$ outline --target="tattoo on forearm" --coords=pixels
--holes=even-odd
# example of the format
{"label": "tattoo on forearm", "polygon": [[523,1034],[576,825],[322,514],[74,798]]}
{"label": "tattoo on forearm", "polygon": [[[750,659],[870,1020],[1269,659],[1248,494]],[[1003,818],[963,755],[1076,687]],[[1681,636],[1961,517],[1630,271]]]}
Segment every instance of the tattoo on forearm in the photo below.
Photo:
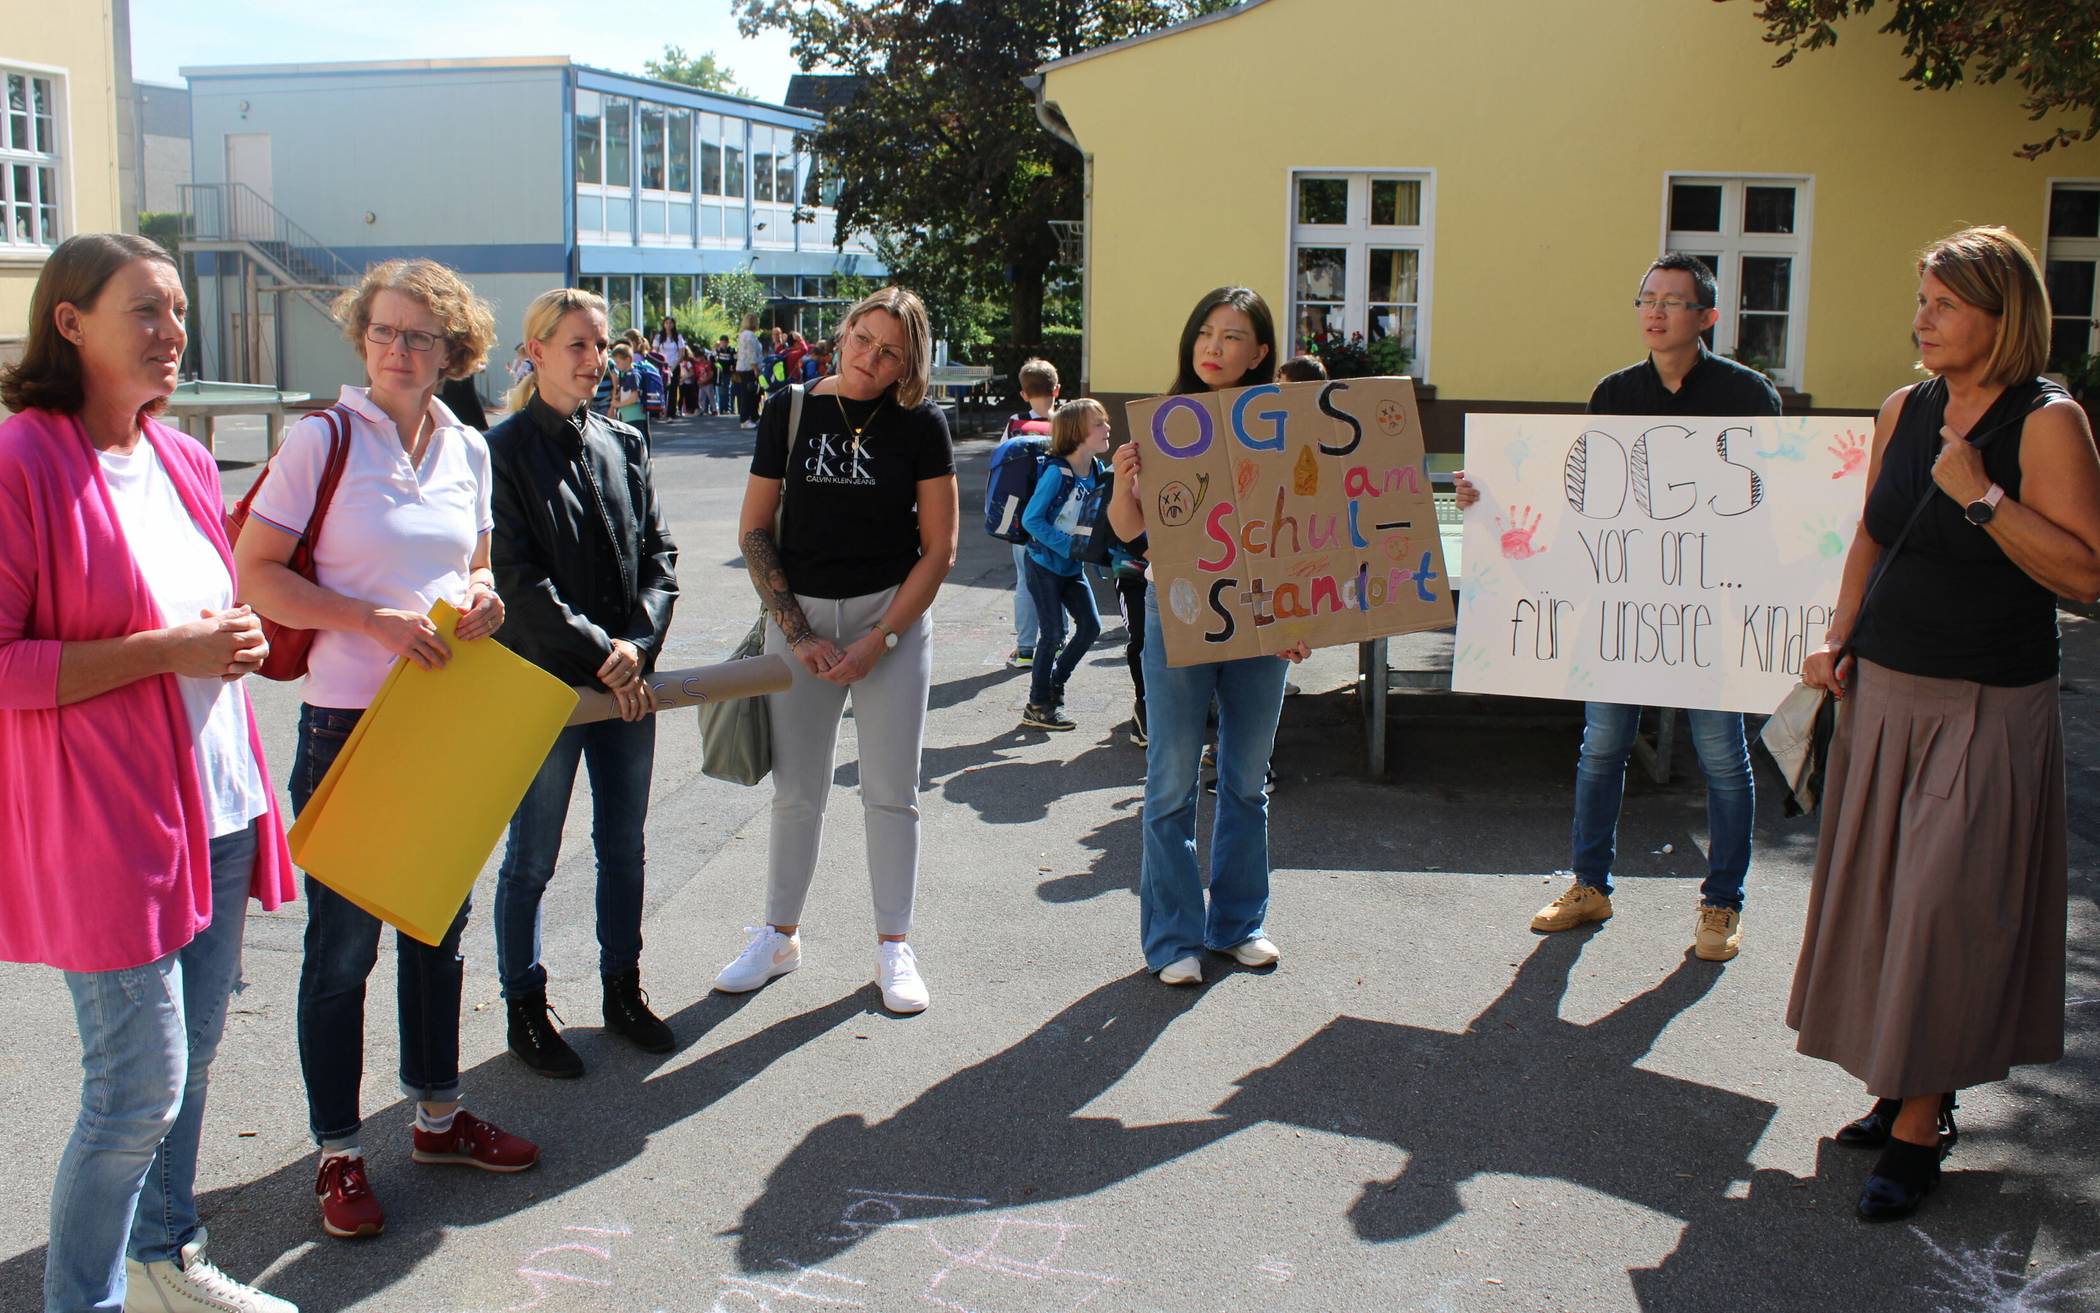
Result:
{"label": "tattoo on forearm", "polygon": [[812,631],[787,581],[772,535],[764,529],[754,529],[743,536],[742,545],[750,577],[762,602],[773,615],[791,647],[812,636]]}

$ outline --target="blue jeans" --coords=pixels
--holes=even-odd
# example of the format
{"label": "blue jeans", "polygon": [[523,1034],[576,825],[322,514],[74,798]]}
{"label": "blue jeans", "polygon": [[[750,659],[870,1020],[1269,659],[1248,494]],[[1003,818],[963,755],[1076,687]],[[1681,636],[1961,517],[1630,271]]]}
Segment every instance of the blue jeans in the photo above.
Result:
{"label": "blue jeans", "polygon": [[44,1295],[46,1313],[120,1309],[123,1305],[126,1254],[144,1263],[172,1259],[198,1232],[194,1185],[210,1066],[223,1033],[228,1000],[239,979],[247,899],[257,852],[257,830],[253,825],[211,841],[212,921],[185,946],[153,962],[118,970],[64,973],[82,1043],[82,1107],[59,1161],[51,1203]]}
{"label": "blue jeans", "polygon": [[1014,606],[1015,645],[1017,649],[1032,651],[1038,642],[1039,624],[1037,607],[1027,581],[1026,556],[1027,544],[1016,543],[1011,546],[1015,573]]}
{"label": "blue jeans", "polygon": [[[1024,573],[1039,623],[1038,656],[1031,669],[1030,703],[1045,706],[1063,688],[1102,630],[1093,593],[1085,575],[1061,576],[1030,559],[1024,563]],[[1074,622],[1071,637],[1066,639],[1065,618],[1068,613]],[[1059,652],[1054,666],[1049,659],[1052,650]]]}
{"label": "blue jeans", "polygon": [[[313,1136],[325,1150],[356,1145],[360,1130],[359,1095],[363,1074],[364,1001],[367,981],[376,963],[382,922],[310,875],[304,881],[308,915],[297,1005],[297,1038]],[[459,1098],[458,1037],[463,968],[459,947],[470,904],[464,903],[440,945],[434,947],[396,932],[400,1086],[406,1096],[425,1102],[448,1102]],[[290,790],[295,809],[302,810],[338,755],[363,711],[302,706]]]}
{"label": "blue jeans", "polygon": [[[1708,782],[1709,874],[1701,889],[1702,902],[1741,911],[1746,873],[1750,864],[1755,792],[1742,714],[1690,708],[1687,712],[1693,742]],[[1625,778],[1641,707],[1593,702],[1586,704],[1586,722],[1578,763],[1572,831],[1573,869],[1578,880],[1609,895]]]}
{"label": "blue jeans", "polygon": [[[1156,971],[1204,947],[1225,950],[1264,933],[1269,881],[1267,799],[1263,787],[1280,717],[1287,662],[1267,656],[1177,668],[1167,666],[1156,591],[1149,589],[1145,604],[1144,693],[1148,726],[1140,899],[1141,942],[1148,970]],[[1197,785],[1207,717],[1214,700],[1218,709],[1218,789],[1211,842],[1207,913],[1196,853]]]}
{"label": "blue jeans", "polygon": [[656,717],[650,716],[634,723],[616,719],[568,727],[561,732],[514,814],[495,893],[494,910],[498,972],[506,999],[545,990],[548,976],[541,959],[541,906],[545,890],[554,873],[579,761],[588,766],[593,806],[593,839],[597,863],[596,912],[600,975],[608,977],[638,968],[641,954],[645,856],[644,835],[653,765]]}

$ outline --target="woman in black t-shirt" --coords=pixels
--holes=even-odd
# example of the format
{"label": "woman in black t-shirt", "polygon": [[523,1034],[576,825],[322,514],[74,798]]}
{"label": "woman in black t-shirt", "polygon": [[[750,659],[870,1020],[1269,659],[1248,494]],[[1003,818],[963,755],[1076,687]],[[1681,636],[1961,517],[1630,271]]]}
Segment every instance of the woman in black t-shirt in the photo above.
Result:
{"label": "woman in black t-shirt", "polygon": [[2057,596],[2100,597],[2100,463],[2085,415],[2059,388],[2036,377],[2047,359],[2051,316],[2034,254],[2004,228],[1968,228],[1924,252],[1914,333],[1929,380],[1892,393],[1877,419],[1862,527],[1854,536],[1828,641],[1805,662],[1803,681],[1843,699],[1826,770],[1821,830],[1803,942],[1787,1014],[1801,1052],[1841,1064],[1878,1097],[1870,1113],[1838,1131],[1839,1143],[1885,1147],[1858,1203],[1859,1215],[1873,1222],[1907,1217],[1918,1207],[1954,1142],[1954,1090],[2004,1078],[2012,1065],[2055,1061],[2063,1052],[2067,860],[2064,769],[2058,697]]}
{"label": "woman in black t-shirt", "polygon": [[803,399],[798,432],[789,433],[793,405],[767,406],[759,431],[739,527],[747,566],[770,619],[765,651],[793,656],[794,684],[769,698],[775,781],[766,913],[741,954],[717,975],[717,990],[746,992],[800,965],[798,926],[817,861],[838,729],[850,690],[860,747],[860,780],[878,943],[877,975],[885,1006],[898,1013],[924,1010],[929,998],[906,937],[911,926],[919,853],[917,786],[931,678],[929,607],[955,559],[959,494],[946,419],[927,398],[931,334],[924,305],[910,291],[887,287],[852,307],[839,334],[840,372],[813,385]]}

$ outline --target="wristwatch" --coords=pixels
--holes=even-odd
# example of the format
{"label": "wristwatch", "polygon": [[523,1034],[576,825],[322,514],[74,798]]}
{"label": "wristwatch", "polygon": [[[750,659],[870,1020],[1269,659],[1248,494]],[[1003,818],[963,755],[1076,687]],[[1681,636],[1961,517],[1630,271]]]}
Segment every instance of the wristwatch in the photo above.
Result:
{"label": "wristwatch", "polygon": [[1980,528],[1989,525],[1995,517],[1997,506],[2004,496],[2004,489],[1994,481],[1982,497],[1968,504],[1964,509],[1964,515],[1970,523]]}
{"label": "wristwatch", "polygon": [[874,628],[882,632],[883,636],[883,645],[886,651],[892,651],[898,647],[900,640],[898,633],[891,629],[879,619],[874,624]]}

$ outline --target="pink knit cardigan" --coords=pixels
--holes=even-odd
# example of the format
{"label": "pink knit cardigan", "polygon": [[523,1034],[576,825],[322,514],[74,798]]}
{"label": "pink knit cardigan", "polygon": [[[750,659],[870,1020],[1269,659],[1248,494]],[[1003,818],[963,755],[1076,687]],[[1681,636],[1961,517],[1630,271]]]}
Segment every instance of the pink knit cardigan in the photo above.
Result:
{"label": "pink knit cardigan", "polygon": [[[208,824],[186,711],[174,675],[155,676],[64,707],[56,705],[60,648],[64,642],[118,637],[167,625],[131,555],[93,446],[75,417],[31,409],[0,422],[0,960],[44,963],[74,971],[110,970],[152,962],[187,944],[213,918]],[[149,419],[144,432],[196,523],[233,571],[215,462],[194,440]],[[262,831],[250,894],[271,909],[294,897],[293,871],[274,791]],[[249,746],[269,779],[251,706]]]}

